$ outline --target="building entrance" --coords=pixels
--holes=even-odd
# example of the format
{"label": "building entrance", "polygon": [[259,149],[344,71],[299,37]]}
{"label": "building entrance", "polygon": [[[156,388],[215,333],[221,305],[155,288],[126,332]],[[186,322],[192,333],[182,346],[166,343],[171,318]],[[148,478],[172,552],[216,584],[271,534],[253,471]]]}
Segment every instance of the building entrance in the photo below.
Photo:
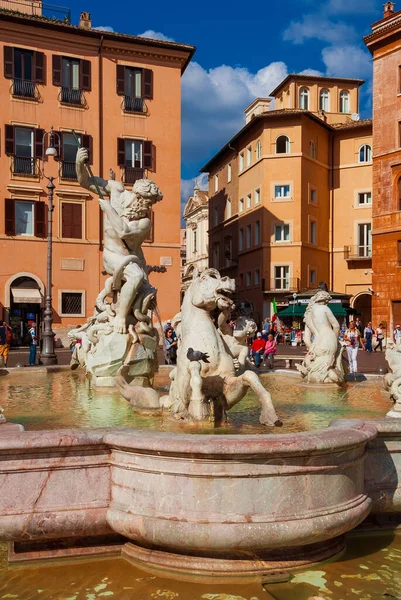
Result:
{"label": "building entrance", "polygon": [[[354,309],[361,314],[361,320],[364,327],[366,326],[368,322],[372,320],[372,298],[371,294],[367,292],[359,295],[354,301],[353,306]],[[378,323],[372,325],[378,327]]]}
{"label": "building entrance", "polygon": [[42,308],[42,296],[37,282],[29,277],[19,277],[11,284],[10,312],[9,323],[13,330],[13,340],[12,345],[17,346],[25,346],[30,344],[27,338],[28,328],[34,321],[37,326],[37,331],[40,332],[40,327]]}

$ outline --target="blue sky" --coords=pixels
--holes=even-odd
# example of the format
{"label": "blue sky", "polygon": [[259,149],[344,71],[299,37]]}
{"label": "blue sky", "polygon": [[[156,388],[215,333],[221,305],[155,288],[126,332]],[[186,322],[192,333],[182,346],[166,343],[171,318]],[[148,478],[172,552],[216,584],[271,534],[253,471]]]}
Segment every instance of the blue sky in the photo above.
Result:
{"label": "blue sky", "polygon": [[256,1],[251,3],[235,0],[176,1],[171,3],[154,0],[151,4],[117,3],[113,5],[103,0],[73,0],[69,4],[72,10],[72,21],[77,23],[81,9],[91,12],[93,26],[109,27],[118,32],[167,38],[195,45],[198,49],[182,80],[182,199],[188,196],[193,187],[193,180],[199,169],[244,123],[243,109],[257,96],[266,96],[290,72],[320,73],[331,76],[358,77],[366,80],[361,97],[361,112],[363,117],[371,117],[371,58],[362,41],[362,36],[370,32],[370,24],[382,18],[382,0],[328,0],[322,3],[310,0],[290,0],[279,2]]}

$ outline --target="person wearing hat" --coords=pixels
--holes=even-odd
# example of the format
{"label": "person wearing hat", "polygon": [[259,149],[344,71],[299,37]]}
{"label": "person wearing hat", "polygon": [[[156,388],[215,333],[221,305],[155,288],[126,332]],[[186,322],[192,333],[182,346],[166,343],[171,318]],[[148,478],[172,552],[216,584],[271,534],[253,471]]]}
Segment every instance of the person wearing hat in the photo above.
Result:
{"label": "person wearing hat", "polygon": [[369,321],[367,326],[364,329],[365,351],[372,353],[373,351],[372,345],[373,337],[375,333],[372,326],[372,323]]}
{"label": "person wearing hat", "polygon": [[257,331],[256,337],[251,345],[250,350],[251,358],[253,358],[256,366],[258,369],[262,361],[266,342],[262,337],[262,333]]}
{"label": "person wearing hat", "polygon": [[170,319],[168,321],[167,319],[165,326],[164,324],[163,330],[165,333],[168,329],[172,329],[172,323]]}
{"label": "person wearing hat", "polygon": [[394,341],[397,344],[401,338],[401,326],[398,324],[397,324],[393,333]]}

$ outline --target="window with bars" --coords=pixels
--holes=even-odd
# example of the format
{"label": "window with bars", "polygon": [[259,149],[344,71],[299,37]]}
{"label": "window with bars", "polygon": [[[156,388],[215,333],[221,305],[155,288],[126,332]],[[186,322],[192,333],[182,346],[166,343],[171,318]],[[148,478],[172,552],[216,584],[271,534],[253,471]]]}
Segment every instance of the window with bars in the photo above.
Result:
{"label": "window with bars", "polygon": [[139,179],[144,178],[144,170],[148,169],[155,172],[155,156],[156,150],[151,141],[135,140],[137,139],[117,138],[117,148],[118,164],[123,170],[123,183],[133,183]]}
{"label": "window with bars", "polygon": [[45,56],[43,52],[38,52],[16,47],[4,46],[4,78],[13,80],[11,90],[12,95],[20,98],[38,100],[39,94],[37,84],[41,83],[45,83]]}
{"label": "window with bars", "polygon": [[78,106],[85,106],[85,99],[83,91],[91,91],[91,61],[58,55],[53,55],[52,60],[52,81],[54,86],[60,87],[59,102],[66,104],[70,104]]}
{"label": "window with bars", "polygon": [[131,67],[123,65],[117,65],[116,78],[117,90],[117,94],[123,97],[123,108],[124,112],[137,113],[142,113],[147,111],[145,99],[153,99],[153,71],[149,69],[144,69],[137,67]]}
{"label": "window with bars", "polygon": [[61,313],[64,315],[73,315],[82,316],[84,311],[83,310],[83,292],[79,292],[61,291]]}

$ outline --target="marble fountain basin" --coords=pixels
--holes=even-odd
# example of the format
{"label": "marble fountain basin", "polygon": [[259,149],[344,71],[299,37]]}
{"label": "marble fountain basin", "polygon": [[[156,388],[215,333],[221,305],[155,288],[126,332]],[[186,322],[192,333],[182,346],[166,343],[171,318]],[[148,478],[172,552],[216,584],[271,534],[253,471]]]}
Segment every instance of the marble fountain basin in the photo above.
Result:
{"label": "marble fountain basin", "polygon": [[[109,538],[120,536],[112,549],[138,566],[183,580],[213,576],[222,581],[258,579],[267,575],[316,563],[338,554],[344,547],[343,534],[355,528],[369,515],[401,514],[398,483],[401,422],[389,419],[370,421],[343,418],[325,429],[292,434],[258,435],[218,435],[177,434],[122,428],[86,430],[82,429],[22,432],[16,429],[0,430],[0,541],[14,542],[24,557],[40,558],[46,541],[69,540],[69,555],[87,555],[89,551],[80,544],[85,539],[92,539],[91,554],[105,552]],[[35,543],[42,549],[35,552]],[[18,551],[12,557],[18,561]]]}

